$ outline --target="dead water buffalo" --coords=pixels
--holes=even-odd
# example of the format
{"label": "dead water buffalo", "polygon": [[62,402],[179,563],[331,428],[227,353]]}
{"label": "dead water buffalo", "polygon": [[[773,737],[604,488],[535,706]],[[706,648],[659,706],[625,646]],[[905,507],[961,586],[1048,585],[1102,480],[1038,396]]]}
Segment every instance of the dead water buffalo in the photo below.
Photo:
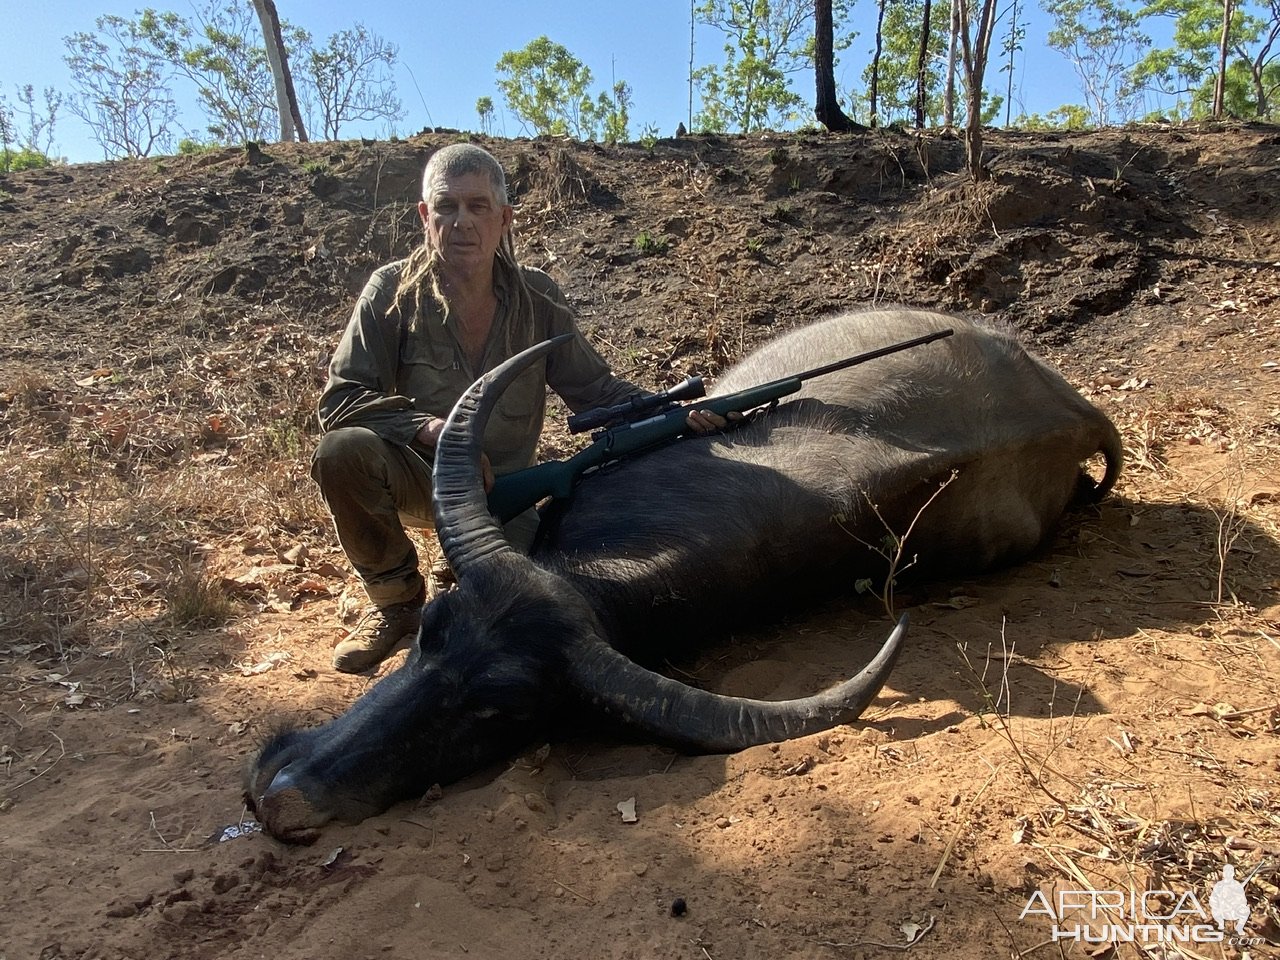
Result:
{"label": "dead water buffalo", "polygon": [[[307,841],[329,820],[356,822],[439,784],[461,778],[543,736],[552,717],[573,709],[605,711],[656,738],[700,751],[730,751],[814,732],[855,719],[883,685],[903,640],[902,623],[862,674],[814,696],[780,703],[716,696],[640,667],[663,644],[723,630],[726,622],[797,602],[818,583],[883,575],[884,559],[867,546],[914,525],[907,550],[918,574],[972,573],[1023,558],[1045,540],[1072,499],[1105,495],[1119,472],[1122,456],[1118,434],[1105,416],[1005,332],[930,312],[892,309],[842,315],[782,336],[721,377],[716,394],[736,391],[888,344],[954,327],[955,336],[806,382],[795,397],[725,435],[686,438],[593,475],[579,485],[570,508],[544,520],[544,536],[529,558],[511,548],[487,510],[478,463],[484,426],[501,390],[552,348],[542,344],[487,374],[458,402],[439,447],[435,467],[435,525],[459,584],[424,608],[420,633],[404,665],[371,688],[346,714],[320,727],[279,733],[265,744],[248,771],[247,797],[266,829],[282,840]],[[1095,484],[1081,465],[1101,452],[1106,474]]]}

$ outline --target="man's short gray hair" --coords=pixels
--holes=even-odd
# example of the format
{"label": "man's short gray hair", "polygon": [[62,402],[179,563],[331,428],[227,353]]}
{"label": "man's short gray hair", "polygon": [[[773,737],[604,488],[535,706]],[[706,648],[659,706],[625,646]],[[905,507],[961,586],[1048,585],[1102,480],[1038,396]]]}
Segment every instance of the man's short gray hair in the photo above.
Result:
{"label": "man's short gray hair", "polygon": [[470,174],[479,174],[487,178],[492,186],[496,202],[503,207],[509,203],[505,174],[499,162],[487,151],[470,143],[459,143],[444,147],[431,156],[424,171],[422,187],[422,199],[430,205],[433,188],[442,180]]}

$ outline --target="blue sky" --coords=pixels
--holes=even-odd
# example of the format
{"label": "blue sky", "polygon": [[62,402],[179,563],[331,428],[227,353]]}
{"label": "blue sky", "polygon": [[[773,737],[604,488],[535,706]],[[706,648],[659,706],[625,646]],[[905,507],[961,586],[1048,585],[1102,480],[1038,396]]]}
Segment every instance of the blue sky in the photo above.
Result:
{"label": "blue sky", "polygon": [[[631,131],[637,137],[649,123],[666,135],[688,117],[689,0],[498,0],[341,3],[330,0],[276,0],[281,17],[308,29],[318,41],[357,22],[399,46],[398,91],[408,114],[395,131],[407,136],[428,125],[478,130],[475,101],[488,94],[497,107],[496,133],[512,137],[524,133],[518,120],[508,114],[494,83],[494,65],[505,50],[519,49],[542,33],[565,46],[592,70],[598,90],[607,89],[615,76],[632,86]],[[53,86],[67,93],[71,89],[62,37],[77,31],[92,31],[95,17],[109,13],[130,17],[145,6],[191,15],[192,0],[157,0],[123,3],[112,0],[47,0],[38,3],[0,0],[7,24],[0,32],[0,91],[13,104],[19,85]],[[1065,103],[1082,101],[1072,68],[1059,54],[1042,46],[1047,29],[1045,17],[1034,8],[1023,55],[1034,68],[1019,71],[1013,112],[1044,113]],[[873,41],[875,0],[856,0],[852,20],[861,33],[836,69],[841,89],[856,84]],[[64,107],[59,117],[53,152],[74,162],[103,159],[85,126]],[[694,39],[695,66],[722,61],[723,37],[711,28],[698,27]],[[806,72],[795,79],[796,91],[811,103],[813,78]],[[1004,76],[995,74],[998,63],[989,68],[989,80],[1003,92]],[[202,126],[194,107],[181,118],[192,128]],[[386,130],[368,130],[367,135],[385,134]]]}

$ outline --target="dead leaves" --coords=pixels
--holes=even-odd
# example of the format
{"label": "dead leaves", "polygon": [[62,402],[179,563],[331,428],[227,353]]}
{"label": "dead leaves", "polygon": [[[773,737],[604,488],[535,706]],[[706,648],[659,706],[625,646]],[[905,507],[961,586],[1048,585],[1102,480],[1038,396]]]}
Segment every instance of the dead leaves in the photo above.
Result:
{"label": "dead leaves", "polygon": [[289,613],[314,600],[331,598],[341,593],[347,572],[329,560],[312,560],[310,548],[301,542],[279,547],[273,546],[268,532],[259,526],[240,537],[240,551],[255,560],[248,569],[222,577],[221,586],[230,595],[254,605],[261,612]]}
{"label": "dead leaves", "polygon": [[1280,704],[1276,704],[1241,710],[1226,702],[1210,704],[1200,702],[1184,712],[1183,716],[1196,717],[1208,717],[1215,721],[1227,732],[1236,738],[1247,738],[1256,736],[1260,731],[1252,729],[1252,725],[1261,721],[1264,732],[1275,734],[1280,732]]}

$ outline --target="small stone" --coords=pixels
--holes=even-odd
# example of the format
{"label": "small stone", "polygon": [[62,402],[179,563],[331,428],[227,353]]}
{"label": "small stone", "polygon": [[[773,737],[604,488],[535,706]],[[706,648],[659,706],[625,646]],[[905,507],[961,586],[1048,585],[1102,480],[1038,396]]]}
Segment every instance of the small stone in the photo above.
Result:
{"label": "small stone", "polygon": [[731,826],[731,822],[729,818],[721,816],[715,820],[715,826],[721,829],[725,829]]}

